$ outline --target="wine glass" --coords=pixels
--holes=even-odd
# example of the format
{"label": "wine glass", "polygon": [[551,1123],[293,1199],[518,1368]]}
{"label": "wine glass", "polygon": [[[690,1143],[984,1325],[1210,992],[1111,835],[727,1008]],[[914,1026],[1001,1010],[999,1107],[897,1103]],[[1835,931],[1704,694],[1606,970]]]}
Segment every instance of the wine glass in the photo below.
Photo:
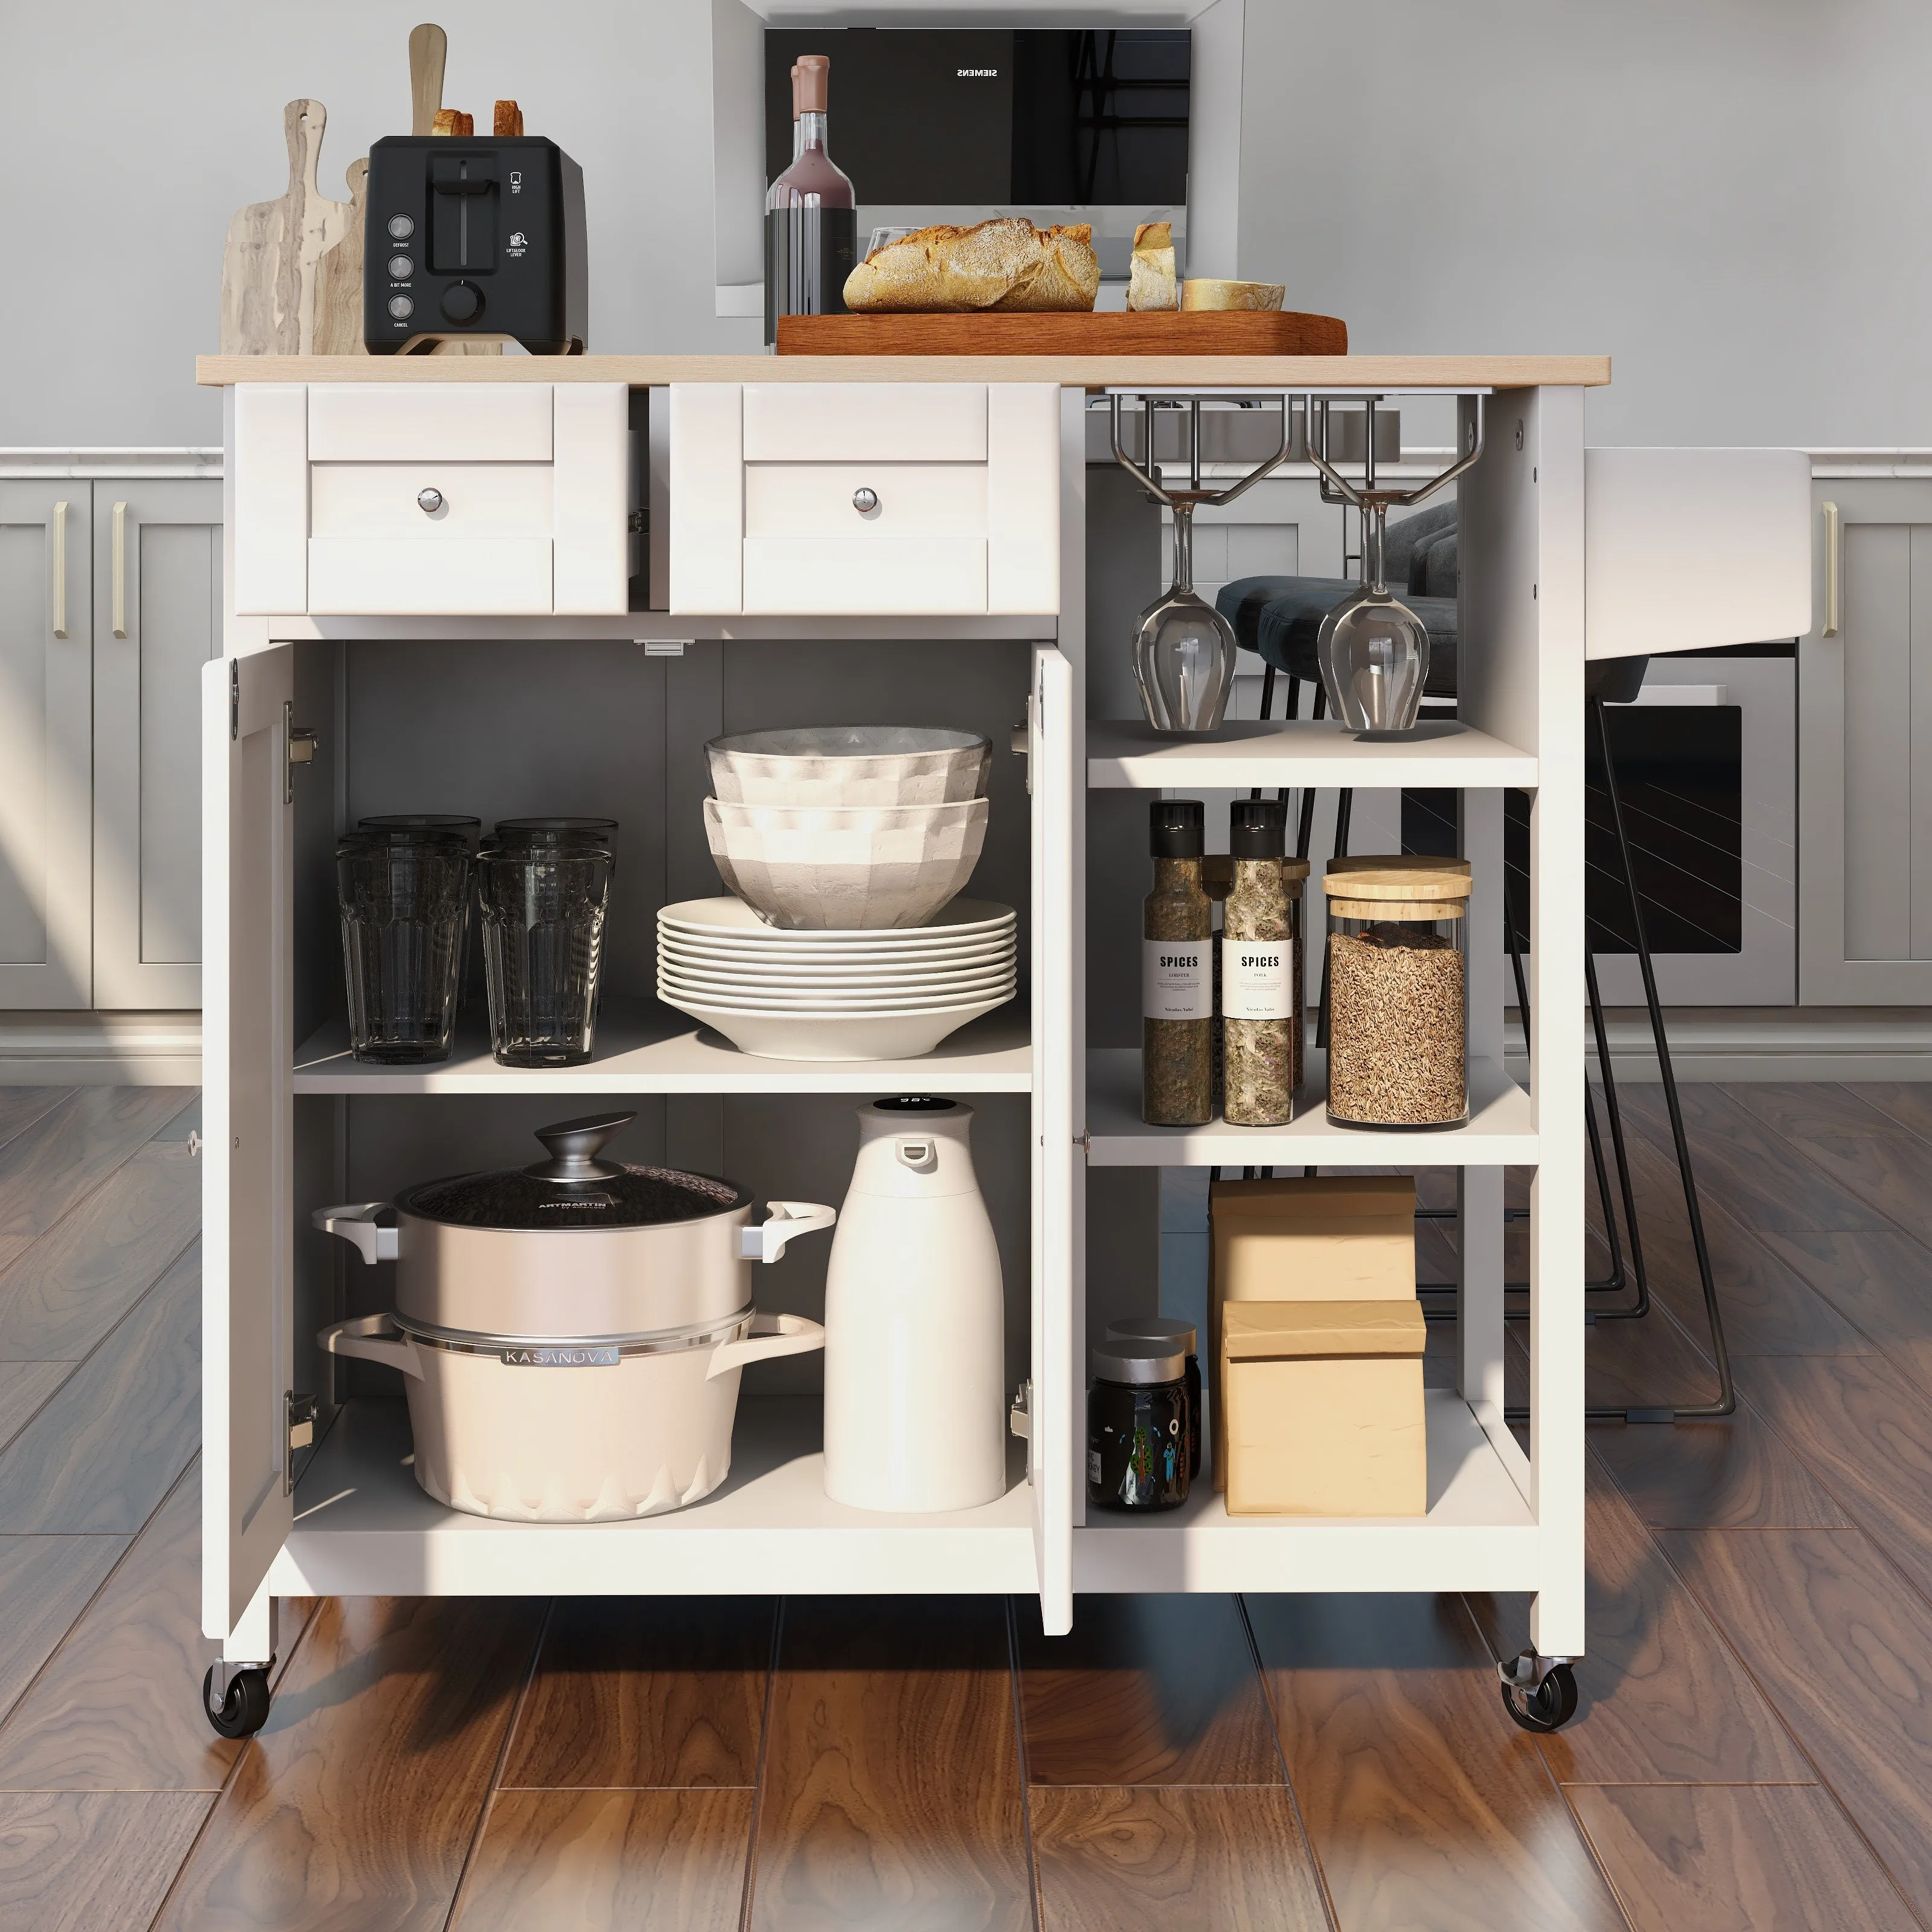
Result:
{"label": "wine glass", "polygon": [[1424,689],[1430,662],[1429,634],[1423,621],[1390,593],[1384,580],[1387,503],[1366,491],[1362,493],[1370,522],[1366,584],[1327,614],[1317,636],[1317,658],[1331,712],[1355,732],[1401,733],[1414,728]]}
{"label": "wine glass", "polygon": [[1192,526],[1196,502],[1180,492],[1172,492],[1175,580],[1167,592],[1142,613],[1132,643],[1134,670],[1145,715],[1154,730],[1167,734],[1213,732],[1222,725],[1235,674],[1238,647],[1234,631],[1226,619],[1192,589]]}

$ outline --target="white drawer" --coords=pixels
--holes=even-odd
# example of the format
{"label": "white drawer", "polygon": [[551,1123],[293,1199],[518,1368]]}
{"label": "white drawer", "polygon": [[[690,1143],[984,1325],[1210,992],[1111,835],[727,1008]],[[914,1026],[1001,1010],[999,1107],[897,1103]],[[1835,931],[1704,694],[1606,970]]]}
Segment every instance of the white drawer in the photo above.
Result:
{"label": "white drawer", "polygon": [[[1052,385],[772,384],[673,386],[670,395],[669,609],[676,614],[1053,614],[1059,604],[1059,389]],[[862,512],[853,499],[863,488],[877,496],[875,508]]]}
{"label": "white drawer", "polygon": [[743,456],[747,461],[986,461],[988,456],[988,400],[983,386],[949,384],[746,385],[743,392]]}
{"label": "white drawer", "polygon": [[[887,540],[931,533],[985,538],[987,528],[987,466],[982,464],[772,464],[747,462],[743,472],[745,538],[824,536],[860,543],[872,537]],[[876,499],[874,508],[863,512],[856,506],[861,490]]]}
{"label": "white drawer", "polygon": [[[244,386],[235,395],[236,597],[238,611],[349,615],[621,614],[628,607],[628,392],[622,384],[372,384]],[[421,508],[421,493],[433,488],[444,500],[434,512]]]}

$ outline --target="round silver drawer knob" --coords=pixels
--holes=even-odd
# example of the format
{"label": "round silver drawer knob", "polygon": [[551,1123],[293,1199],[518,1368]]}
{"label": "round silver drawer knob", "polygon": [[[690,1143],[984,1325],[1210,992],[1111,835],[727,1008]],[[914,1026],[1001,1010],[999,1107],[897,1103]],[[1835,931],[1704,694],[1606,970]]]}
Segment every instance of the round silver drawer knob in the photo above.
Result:
{"label": "round silver drawer knob", "polygon": [[425,514],[433,514],[444,508],[444,499],[440,491],[432,486],[424,489],[418,494],[417,502]]}
{"label": "round silver drawer knob", "polygon": [[862,514],[868,514],[878,508],[879,503],[878,496],[871,488],[862,486],[854,493],[853,500],[854,508]]}

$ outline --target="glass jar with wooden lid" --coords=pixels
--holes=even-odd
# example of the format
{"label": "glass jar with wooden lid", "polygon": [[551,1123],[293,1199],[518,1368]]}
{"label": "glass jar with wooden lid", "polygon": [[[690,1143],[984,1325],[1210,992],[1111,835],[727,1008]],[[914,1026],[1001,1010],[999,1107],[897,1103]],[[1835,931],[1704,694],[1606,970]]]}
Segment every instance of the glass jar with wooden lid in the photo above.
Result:
{"label": "glass jar with wooden lid", "polygon": [[1454,1126],[1468,1118],[1466,1070],[1467,912],[1472,883],[1468,862],[1400,855],[1331,860],[1322,880],[1328,915],[1329,1023],[1328,1117],[1333,1124],[1381,1130],[1424,1130]]}

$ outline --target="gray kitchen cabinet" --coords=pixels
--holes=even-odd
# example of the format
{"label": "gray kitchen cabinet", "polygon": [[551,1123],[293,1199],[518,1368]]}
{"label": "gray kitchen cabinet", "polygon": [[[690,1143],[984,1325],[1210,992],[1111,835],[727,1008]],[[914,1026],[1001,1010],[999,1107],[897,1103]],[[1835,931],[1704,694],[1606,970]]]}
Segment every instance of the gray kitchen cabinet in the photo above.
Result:
{"label": "gray kitchen cabinet", "polygon": [[200,684],[202,666],[220,650],[222,622],[222,495],[220,483],[204,478],[97,480],[94,488],[92,1003],[96,1008],[187,1008],[200,1004]]}
{"label": "gray kitchen cabinet", "polygon": [[1814,482],[1816,605],[1813,630],[1799,642],[1799,999],[1805,1005],[1932,1004],[1932,478],[1824,478]]}
{"label": "gray kitchen cabinet", "polygon": [[0,481],[0,1007],[55,1010],[88,1007],[92,991],[91,608],[90,534],[92,487],[84,479]]}

